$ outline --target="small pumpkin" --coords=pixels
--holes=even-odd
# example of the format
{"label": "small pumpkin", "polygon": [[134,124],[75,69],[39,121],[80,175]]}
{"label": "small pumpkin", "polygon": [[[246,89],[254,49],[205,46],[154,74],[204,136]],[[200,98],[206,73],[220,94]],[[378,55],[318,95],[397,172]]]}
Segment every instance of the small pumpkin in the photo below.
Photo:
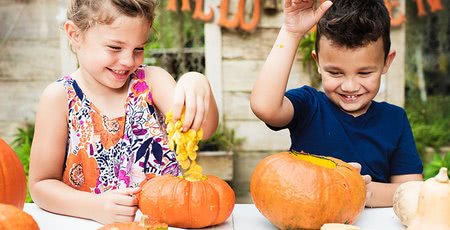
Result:
{"label": "small pumpkin", "polygon": [[436,176],[425,181],[421,187],[416,214],[408,227],[408,230],[426,230],[430,229],[437,230],[446,230],[450,229],[450,220],[449,216],[450,212],[450,183],[446,168],[442,167]]}
{"label": "small pumpkin", "polygon": [[168,225],[164,223],[160,223],[155,221],[150,221],[147,215],[142,215],[140,222],[135,222],[119,223],[107,224],[100,228],[98,229],[101,230],[168,230]]}
{"label": "small pumpkin", "polygon": [[366,193],[365,184],[359,172],[349,164],[335,158],[296,152],[282,152],[266,157],[256,167],[251,177],[250,190],[251,196],[258,210],[275,226],[282,229],[319,229],[326,223],[343,223],[350,224],[354,222],[364,208]]}
{"label": "small pumpkin", "polygon": [[23,166],[21,162],[14,151],[7,143],[0,139],[0,203],[9,204],[13,205],[19,208],[19,209],[23,209],[26,196],[26,177],[25,172]]}
{"label": "small pumpkin", "polygon": [[216,176],[208,175],[203,180],[191,181],[181,177],[176,177],[172,175],[155,176],[148,180],[143,186],[138,198],[139,200],[138,206],[143,214],[148,215],[151,220],[167,223],[170,227],[187,228],[201,228],[209,226],[221,224],[230,216],[234,207],[235,200],[235,196],[234,192],[228,184]]}
{"label": "small pumpkin", "polygon": [[420,189],[424,181],[407,181],[409,182],[402,183],[396,190],[393,197],[393,210],[394,212],[400,220],[403,225],[408,226],[410,221],[414,218],[415,214],[416,214],[419,196]]}
{"label": "small pumpkin", "polygon": [[39,227],[35,220],[34,220],[32,216],[25,212],[15,206],[7,204],[0,204],[0,229],[5,230],[15,230],[20,229],[35,230],[39,230]]}

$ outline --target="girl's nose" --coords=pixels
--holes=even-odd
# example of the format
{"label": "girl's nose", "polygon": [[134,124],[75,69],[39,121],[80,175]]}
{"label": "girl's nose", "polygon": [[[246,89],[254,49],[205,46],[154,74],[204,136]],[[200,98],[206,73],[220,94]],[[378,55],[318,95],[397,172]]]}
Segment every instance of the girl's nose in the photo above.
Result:
{"label": "girl's nose", "polygon": [[133,67],[135,63],[135,57],[133,52],[124,52],[121,57],[120,60],[120,64],[127,67]]}

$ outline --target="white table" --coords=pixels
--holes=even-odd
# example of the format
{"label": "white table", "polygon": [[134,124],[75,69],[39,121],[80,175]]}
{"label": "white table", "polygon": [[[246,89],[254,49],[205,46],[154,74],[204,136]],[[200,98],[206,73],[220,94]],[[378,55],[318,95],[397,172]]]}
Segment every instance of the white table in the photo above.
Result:
{"label": "white table", "polygon": [[[100,228],[102,225],[94,221],[55,214],[46,211],[41,209],[36,205],[31,203],[26,203],[23,211],[25,211],[33,216],[42,230],[46,230],[61,229],[61,227],[68,230],[92,230]],[[221,225],[203,229],[228,230],[274,230],[276,229],[256,208],[253,204],[236,204],[233,212],[226,222]],[[362,230],[377,230],[381,229],[386,230],[390,230],[405,229],[396,216],[391,208],[366,208],[362,213],[357,221],[354,225],[360,226]],[[141,214],[139,211],[135,218],[140,219]],[[168,228],[174,230],[179,228]]]}

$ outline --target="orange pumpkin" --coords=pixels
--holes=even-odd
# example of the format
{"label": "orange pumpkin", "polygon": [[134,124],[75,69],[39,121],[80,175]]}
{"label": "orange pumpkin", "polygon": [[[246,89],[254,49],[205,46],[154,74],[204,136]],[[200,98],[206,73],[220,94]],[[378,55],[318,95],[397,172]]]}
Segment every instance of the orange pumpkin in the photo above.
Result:
{"label": "orange pumpkin", "polygon": [[15,206],[21,209],[23,209],[26,196],[26,177],[25,172],[23,166],[21,162],[11,147],[7,143],[0,139],[0,203],[10,204]]}
{"label": "orange pumpkin", "polygon": [[168,230],[168,225],[164,223],[160,223],[155,221],[150,221],[148,217],[149,216],[143,215],[139,223],[137,222],[117,223],[109,224],[105,225],[98,230]]}
{"label": "orange pumpkin", "polygon": [[4,204],[0,204],[0,229],[5,230],[13,230],[22,229],[33,230],[37,230],[39,229],[38,225],[31,215],[12,205]]}
{"label": "orange pumpkin", "polygon": [[364,181],[358,171],[350,165],[336,158],[293,152],[285,152],[272,155],[262,160],[257,166],[251,177],[250,192],[256,207],[272,224],[282,229],[319,229],[324,223],[343,223],[350,224],[354,222],[364,207],[366,193]]}
{"label": "orange pumpkin", "polygon": [[223,223],[230,215],[234,207],[235,200],[235,196],[234,192],[228,184],[216,176],[208,175],[205,180],[194,181],[190,181],[180,177],[176,177],[172,175],[164,175],[155,177],[147,181],[142,187],[139,197],[139,207],[142,213],[149,216],[151,220],[167,223],[170,227],[189,228],[202,228]]}

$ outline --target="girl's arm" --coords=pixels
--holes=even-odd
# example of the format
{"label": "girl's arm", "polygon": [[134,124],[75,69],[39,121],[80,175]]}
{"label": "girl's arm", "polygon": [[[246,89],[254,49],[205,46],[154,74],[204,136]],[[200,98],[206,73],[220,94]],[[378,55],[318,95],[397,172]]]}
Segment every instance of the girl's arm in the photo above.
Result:
{"label": "girl's arm", "polygon": [[410,181],[422,181],[424,177],[420,174],[408,174],[406,175],[399,175],[391,177],[391,183],[387,183],[373,182],[367,184],[367,190],[370,195],[369,196],[366,202],[367,207],[393,207],[393,197],[395,192],[398,187],[402,183]]}
{"label": "girl's arm", "polygon": [[191,72],[184,74],[176,83],[171,75],[161,68],[157,67],[146,67],[146,77],[150,85],[154,102],[159,109],[164,113],[172,110],[174,120],[179,119],[184,106],[185,108],[185,120],[182,128],[186,131],[190,129],[198,130],[201,126],[204,132],[203,139],[210,137],[216,129],[218,124],[218,110],[209,82],[205,76],[199,73]]}
{"label": "girl's arm", "polygon": [[42,208],[51,212],[90,219],[103,223],[109,223],[117,221],[130,221],[134,220],[134,215],[137,209],[135,199],[128,195],[133,193],[140,188],[131,188],[113,191],[100,195],[76,190],[62,182],[66,146],[68,134],[67,113],[68,106],[66,93],[64,88],[61,84],[53,83],[47,87],[42,95],[36,118],[35,131],[30,158],[29,185],[30,192],[35,203]]}

